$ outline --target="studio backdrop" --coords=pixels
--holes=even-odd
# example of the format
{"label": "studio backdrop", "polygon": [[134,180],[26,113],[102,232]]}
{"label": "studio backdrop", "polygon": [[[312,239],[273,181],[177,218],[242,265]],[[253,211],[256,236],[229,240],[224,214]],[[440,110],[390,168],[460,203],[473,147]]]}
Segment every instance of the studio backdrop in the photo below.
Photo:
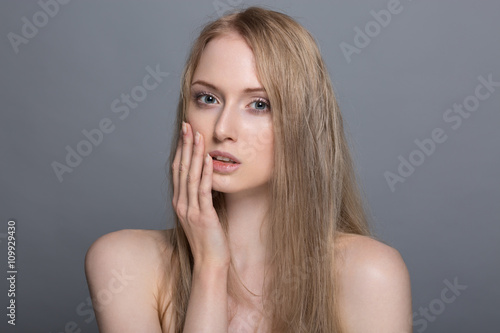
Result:
{"label": "studio backdrop", "polygon": [[165,229],[173,226],[166,170],[183,66],[190,46],[204,24],[236,8],[258,5],[288,14],[305,26],[316,38],[331,76],[375,236],[399,251],[408,267],[412,285],[414,332],[500,333],[500,239],[500,2],[491,0],[264,1],[223,0],[173,1],[22,0],[0,2],[0,277],[0,332],[98,332],[84,273],[84,260],[87,249],[100,236],[119,229]]}

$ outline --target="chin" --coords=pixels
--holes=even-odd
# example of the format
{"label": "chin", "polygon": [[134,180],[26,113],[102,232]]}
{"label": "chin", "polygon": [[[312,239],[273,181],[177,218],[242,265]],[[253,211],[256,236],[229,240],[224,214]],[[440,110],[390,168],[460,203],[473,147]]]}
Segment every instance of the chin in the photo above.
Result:
{"label": "chin", "polygon": [[223,192],[229,189],[235,181],[231,177],[231,176],[226,175],[222,175],[214,172],[213,174],[212,181],[212,189],[218,191]]}
{"label": "chin", "polygon": [[248,183],[242,185],[242,181],[232,178],[226,176],[218,177],[216,178],[214,175],[212,183],[212,190],[220,192],[229,194],[236,193],[241,193],[245,192],[248,194],[258,194],[260,195],[269,190],[269,183],[248,184]]}
{"label": "chin", "polygon": [[214,173],[212,179],[212,190],[213,190],[225,193],[230,193],[237,192],[238,190],[236,185],[241,183],[242,182],[238,181],[231,176],[227,175],[223,175],[216,173]]}

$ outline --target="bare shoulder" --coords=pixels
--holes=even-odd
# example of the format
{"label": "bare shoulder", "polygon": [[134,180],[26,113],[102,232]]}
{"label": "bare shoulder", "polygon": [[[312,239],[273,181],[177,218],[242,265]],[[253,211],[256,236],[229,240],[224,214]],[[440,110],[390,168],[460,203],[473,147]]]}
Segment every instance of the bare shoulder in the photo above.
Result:
{"label": "bare shoulder", "polygon": [[349,332],[364,332],[368,331],[404,333],[411,332],[411,294],[410,279],[407,267],[399,251],[379,241],[367,236],[345,234],[338,238],[336,248],[336,261],[338,266],[339,300],[341,315]]}
{"label": "bare shoulder", "polygon": [[161,326],[158,319],[159,307],[158,302],[159,282],[164,273],[168,269],[167,265],[171,249],[169,238],[171,230],[140,230],[126,229],[109,233],[100,237],[89,247],[85,259],[85,271],[100,332],[137,332],[145,330],[149,332],[161,332]]}
{"label": "bare shoulder", "polygon": [[97,269],[107,267],[111,264],[120,265],[145,267],[147,265],[151,265],[156,266],[160,264],[161,258],[168,254],[171,248],[170,246],[169,237],[171,230],[154,230],[132,229],[125,229],[108,233],[98,238],[89,248],[86,255],[85,262],[87,269]]}
{"label": "bare shoulder", "polygon": [[[406,271],[406,266],[401,255],[396,249],[373,238],[367,236],[352,234],[342,234],[337,242],[337,255],[338,253],[342,262],[351,264],[343,270],[346,273],[352,272],[359,269],[364,270],[375,270],[371,273],[377,273],[375,272],[385,267],[384,272],[388,268]],[[354,263],[358,264],[353,266]]]}

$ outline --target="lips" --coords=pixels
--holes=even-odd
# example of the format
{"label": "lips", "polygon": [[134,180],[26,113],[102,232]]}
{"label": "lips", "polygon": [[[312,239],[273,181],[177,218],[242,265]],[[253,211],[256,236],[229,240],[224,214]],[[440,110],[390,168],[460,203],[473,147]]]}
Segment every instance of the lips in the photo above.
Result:
{"label": "lips", "polygon": [[[215,150],[211,152],[208,154],[215,160],[216,156],[217,157],[227,158],[231,160],[230,161],[235,163],[236,164],[241,164],[241,163],[236,157],[229,153],[221,151]],[[226,161],[222,161],[220,162],[224,162]],[[226,163],[228,163],[227,161]]]}

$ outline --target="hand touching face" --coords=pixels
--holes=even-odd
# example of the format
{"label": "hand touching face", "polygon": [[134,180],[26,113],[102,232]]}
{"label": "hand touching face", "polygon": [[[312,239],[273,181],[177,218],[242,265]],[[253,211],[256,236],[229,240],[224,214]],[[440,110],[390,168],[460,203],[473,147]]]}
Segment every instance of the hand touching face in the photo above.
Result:
{"label": "hand touching face", "polygon": [[267,186],[271,176],[273,165],[273,136],[271,107],[266,93],[257,77],[253,52],[243,39],[234,32],[211,40],[203,51],[191,83],[191,94],[187,114],[187,120],[192,127],[193,133],[199,130],[205,141],[205,154],[217,155],[216,151],[237,160],[241,164],[229,172],[219,172],[214,164],[213,189],[221,192],[230,193],[242,191],[259,191]]}

